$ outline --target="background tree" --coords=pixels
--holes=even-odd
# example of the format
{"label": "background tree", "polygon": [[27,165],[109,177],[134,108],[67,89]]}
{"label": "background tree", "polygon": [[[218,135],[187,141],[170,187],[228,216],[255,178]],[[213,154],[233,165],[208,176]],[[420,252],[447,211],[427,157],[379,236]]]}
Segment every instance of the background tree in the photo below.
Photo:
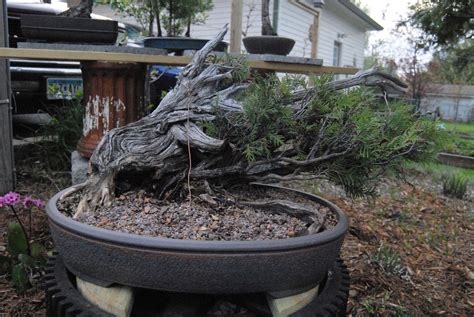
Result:
{"label": "background tree", "polygon": [[431,78],[434,83],[465,84],[474,85],[474,40],[468,40],[460,45],[435,52],[431,61],[428,65],[428,72],[433,75]]}
{"label": "background tree", "polygon": [[472,38],[474,27],[474,4],[472,0],[437,0],[435,1],[420,1],[415,5],[411,7],[412,12],[410,18],[403,23],[409,23],[413,26],[419,28],[424,31],[425,37],[425,41],[430,44],[440,46],[444,46],[450,44],[457,44],[459,41]]}
{"label": "background tree", "polygon": [[143,29],[148,31],[148,36],[154,36],[154,28],[156,24],[157,31],[156,35],[160,37],[166,33],[166,36],[177,36],[184,35],[190,37],[190,25],[204,22],[207,12],[213,8],[212,0],[145,0],[141,1],[131,0],[108,0],[108,4],[124,16],[134,17]]}
{"label": "background tree", "polygon": [[167,36],[178,36],[184,33],[186,37],[190,37],[190,24],[203,23],[206,17],[206,12],[213,8],[212,0],[159,0],[159,4],[161,9],[161,19],[164,29],[166,30]]}

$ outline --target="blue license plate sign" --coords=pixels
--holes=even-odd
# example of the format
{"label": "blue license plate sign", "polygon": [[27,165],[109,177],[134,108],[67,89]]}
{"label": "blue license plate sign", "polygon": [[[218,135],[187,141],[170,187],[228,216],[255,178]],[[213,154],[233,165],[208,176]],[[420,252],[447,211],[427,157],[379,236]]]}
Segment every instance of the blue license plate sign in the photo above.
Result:
{"label": "blue license plate sign", "polygon": [[80,97],[82,96],[83,88],[83,83],[81,78],[47,78],[47,96],[48,100],[68,99],[68,100]]}

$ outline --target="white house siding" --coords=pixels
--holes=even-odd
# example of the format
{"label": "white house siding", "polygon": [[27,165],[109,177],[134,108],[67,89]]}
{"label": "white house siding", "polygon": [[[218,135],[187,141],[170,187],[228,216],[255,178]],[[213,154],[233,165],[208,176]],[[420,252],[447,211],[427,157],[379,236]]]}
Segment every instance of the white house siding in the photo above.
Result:
{"label": "white house siding", "polygon": [[[213,0],[213,9],[207,13],[207,18],[204,24],[196,24],[191,26],[191,36],[197,38],[211,38],[226,24],[230,24],[231,14],[231,0]],[[255,36],[261,34],[261,0],[243,0],[243,8],[242,27],[245,32],[247,24],[249,26],[247,36]],[[228,42],[230,41],[229,32],[225,36],[224,40]],[[270,17],[272,20],[273,14],[273,10],[270,10]],[[273,8],[273,1],[271,1],[270,8]],[[242,43],[242,49],[244,49]]]}
{"label": "white house siding", "polygon": [[287,0],[280,0],[277,31],[279,36],[292,38],[296,42],[293,49],[289,55],[301,57],[311,57],[311,44],[309,36],[310,27],[314,21],[314,14],[294,4]]}
{"label": "white house siding", "polygon": [[[333,61],[333,51],[334,41],[339,40],[342,45],[340,66],[355,66],[362,69],[364,52],[365,30],[356,16],[350,13],[334,0],[327,0],[325,7],[321,10],[317,58],[323,59],[323,65],[331,66]],[[295,46],[290,54],[291,56],[310,57],[311,53],[311,43],[309,39],[309,33],[310,27],[314,20],[314,13],[297,5],[292,0],[280,0],[277,31],[280,36],[289,37],[296,41]],[[208,17],[205,23],[201,25],[193,25],[191,29],[191,37],[202,38],[210,38],[227,23],[230,23],[231,5],[231,0],[214,0],[214,9],[208,13]],[[261,5],[261,0],[244,0],[243,11],[243,29],[250,25],[247,35],[252,36],[261,34],[261,23],[260,19]],[[247,17],[252,4],[254,8],[249,18]],[[338,34],[345,34],[345,38],[338,38]],[[229,33],[224,39],[229,42]],[[273,15],[273,10],[271,9],[269,14]],[[272,2],[270,8],[274,7]]]}
{"label": "white house siding", "polygon": [[[355,66],[362,69],[365,43],[365,27],[360,19],[350,12],[336,0],[326,0],[324,8],[320,10],[320,19],[317,58],[323,59],[323,64],[331,67],[333,60],[333,53],[334,41],[339,40],[342,46],[340,66]],[[306,57],[311,57],[311,43],[309,39],[309,31],[314,19],[314,12],[303,8],[294,2],[303,2],[307,0],[279,0],[277,33],[281,36],[290,37],[296,41],[295,46],[290,54],[291,56]],[[231,0],[213,0],[213,10],[208,12],[206,21],[202,24],[192,25],[191,30],[191,36],[195,38],[212,38],[226,24],[230,24],[231,10]],[[261,0],[243,0],[242,29],[246,30],[248,24],[247,36],[261,35]],[[101,14],[118,20],[118,18],[108,6],[101,5],[94,7],[94,13]],[[133,18],[119,18],[124,22],[134,23]],[[273,22],[273,0],[270,4],[270,15]],[[229,32],[223,40],[229,42]],[[345,34],[344,38],[338,38],[338,34]],[[248,13],[253,6],[252,14]]]}
{"label": "white house siding", "polygon": [[[321,9],[319,36],[317,57],[323,60],[323,65],[332,66],[333,62],[333,50],[335,41],[341,42],[341,61],[339,66],[354,66],[361,69],[363,66],[365,42],[365,30],[356,20],[357,18],[348,14],[343,9],[336,6],[330,1],[326,1],[326,5],[322,11]],[[338,34],[344,34],[344,37],[338,37]]]}

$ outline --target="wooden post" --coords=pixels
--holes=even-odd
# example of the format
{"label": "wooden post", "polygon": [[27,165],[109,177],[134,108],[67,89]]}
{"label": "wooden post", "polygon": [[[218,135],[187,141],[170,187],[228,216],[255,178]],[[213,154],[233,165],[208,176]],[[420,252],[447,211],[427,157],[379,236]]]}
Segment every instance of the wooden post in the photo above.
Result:
{"label": "wooden post", "polygon": [[[10,83],[9,64],[7,59],[0,59],[0,194],[13,190],[14,184],[14,164],[13,157],[12,134],[11,107],[10,102]],[[0,47],[8,47],[8,31],[6,7],[6,0],[0,0],[0,31]]]}
{"label": "wooden post", "polygon": [[316,60],[317,56],[318,43],[319,33],[319,14],[314,16],[314,20],[310,30],[311,46],[311,58]]}
{"label": "wooden post", "polygon": [[232,53],[241,53],[242,24],[243,0],[232,0],[231,5],[231,11],[230,34],[230,46],[229,51]]}

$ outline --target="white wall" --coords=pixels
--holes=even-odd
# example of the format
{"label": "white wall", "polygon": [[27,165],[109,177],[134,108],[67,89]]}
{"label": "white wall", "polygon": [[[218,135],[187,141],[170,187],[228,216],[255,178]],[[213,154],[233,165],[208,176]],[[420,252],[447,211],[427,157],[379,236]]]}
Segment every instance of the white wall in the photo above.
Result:
{"label": "white wall", "polygon": [[434,111],[439,107],[440,114],[442,119],[458,121],[469,122],[474,122],[474,97],[462,96],[463,97],[455,96],[428,95],[421,99],[421,108],[422,112]]}
{"label": "white wall", "polygon": [[[204,24],[192,25],[191,30],[191,36],[197,38],[202,38],[207,39],[212,37],[221,30],[225,24],[230,24],[231,12],[231,0],[213,0],[214,7],[207,15],[209,15]],[[261,34],[261,0],[243,0],[243,8],[242,27],[244,32],[248,27],[247,36],[255,36]],[[228,42],[230,41],[229,32],[225,36],[224,40]],[[271,9],[270,14],[271,20],[273,15],[273,10]],[[271,1],[269,8],[273,8],[273,1]],[[243,43],[241,48],[244,50]]]}
{"label": "white wall", "polygon": [[303,9],[287,0],[280,0],[280,4],[278,22],[277,30],[279,36],[292,38],[296,42],[293,49],[289,55],[300,57],[311,57],[311,44],[309,35],[310,28],[314,21],[314,14]]}
{"label": "white wall", "polygon": [[[361,69],[363,66],[365,42],[365,30],[353,20],[357,18],[346,15],[334,6],[332,6],[330,1],[326,1],[326,7],[321,11],[320,22],[318,49],[317,57],[323,59],[323,65],[332,66],[333,60],[333,50],[335,41],[341,42],[341,61],[340,66],[354,66]],[[338,37],[338,34],[344,34],[344,37]]]}
{"label": "white wall", "polygon": [[[332,66],[334,41],[338,40],[342,43],[341,66],[353,66],[355,57],[356,67],[363,68],[365,32],[363,27],[354,15],[349,13],[341,7],[336,0],[326,0],[325,8],[321,10],[317,58],[323,59],[323,65]],[[314,20],[314,14],[302,8],[289,0],[279,0],[279,13],[277,31],[280,36],[289,37],[297,41],[290,55],[292,56],[305,57],[311,57],[311,43],[309,39],[309,33],[310,27]],[[207,39],[212,38],[226,24],[230,24],[231,8],[231,0],[214,0],[214,8],[210,11],[204,24],[191,26],[191,37]],[[261,0],[243,0],[243,15],[242,19],[243,31],[248,28],[247,36],[261,35]],[[94,13],[103,14],[109,16],[113,14],[109,7],[100,5],[94,8]],[[273,0],[270,4],[270,15],[273,22]],[[133,18],[118,18],[123,21],[133,23]],[[229,32],[223,40],[229,42]],[[338,34],[345,34],[345,38],[338,38]],[[117,20],[118,16],[111,16]]]}
{"label": "white wall", "polygon": [[[356,17],[340,10],[334,0],[326,0],[326,6],[321,11],[317,58],[323,59],[323,65],[332,66],[334,40],[338,40],[342,43],[341,66],[353,66],[355,61],[355,66],[359,68],[363,66],[365,31],[361,25],[357,23]],[[306,10],[288,0],[280,0],[279,13],[277,31],[280,36],[289,37],[297,41],[290,55],[292,56],[305,57],[311,57],[311,43],[309,39],[309,31],[314,19],[313,13]],[[198,38],[210,38],[220,30],[226,23],[230,23],[231,0],[214,0],[214,9],[209,12],[206,22],[202,25],[193,25],[191,29],[191,36]],[[243,30],[249,24],[248,35],[260,35],[261,29],[260,13],[261,9],[261,0],[244,0],[243,13]],[[338,38],[338,33],[347,35],[343,38]],[[249,11],[253,5],[254,9],[248,17]],[[224,40],[229,41],[228,33]],[[273,14],[272,8],[269,14]],[[274,7],[272,2],[270,8]]]}

